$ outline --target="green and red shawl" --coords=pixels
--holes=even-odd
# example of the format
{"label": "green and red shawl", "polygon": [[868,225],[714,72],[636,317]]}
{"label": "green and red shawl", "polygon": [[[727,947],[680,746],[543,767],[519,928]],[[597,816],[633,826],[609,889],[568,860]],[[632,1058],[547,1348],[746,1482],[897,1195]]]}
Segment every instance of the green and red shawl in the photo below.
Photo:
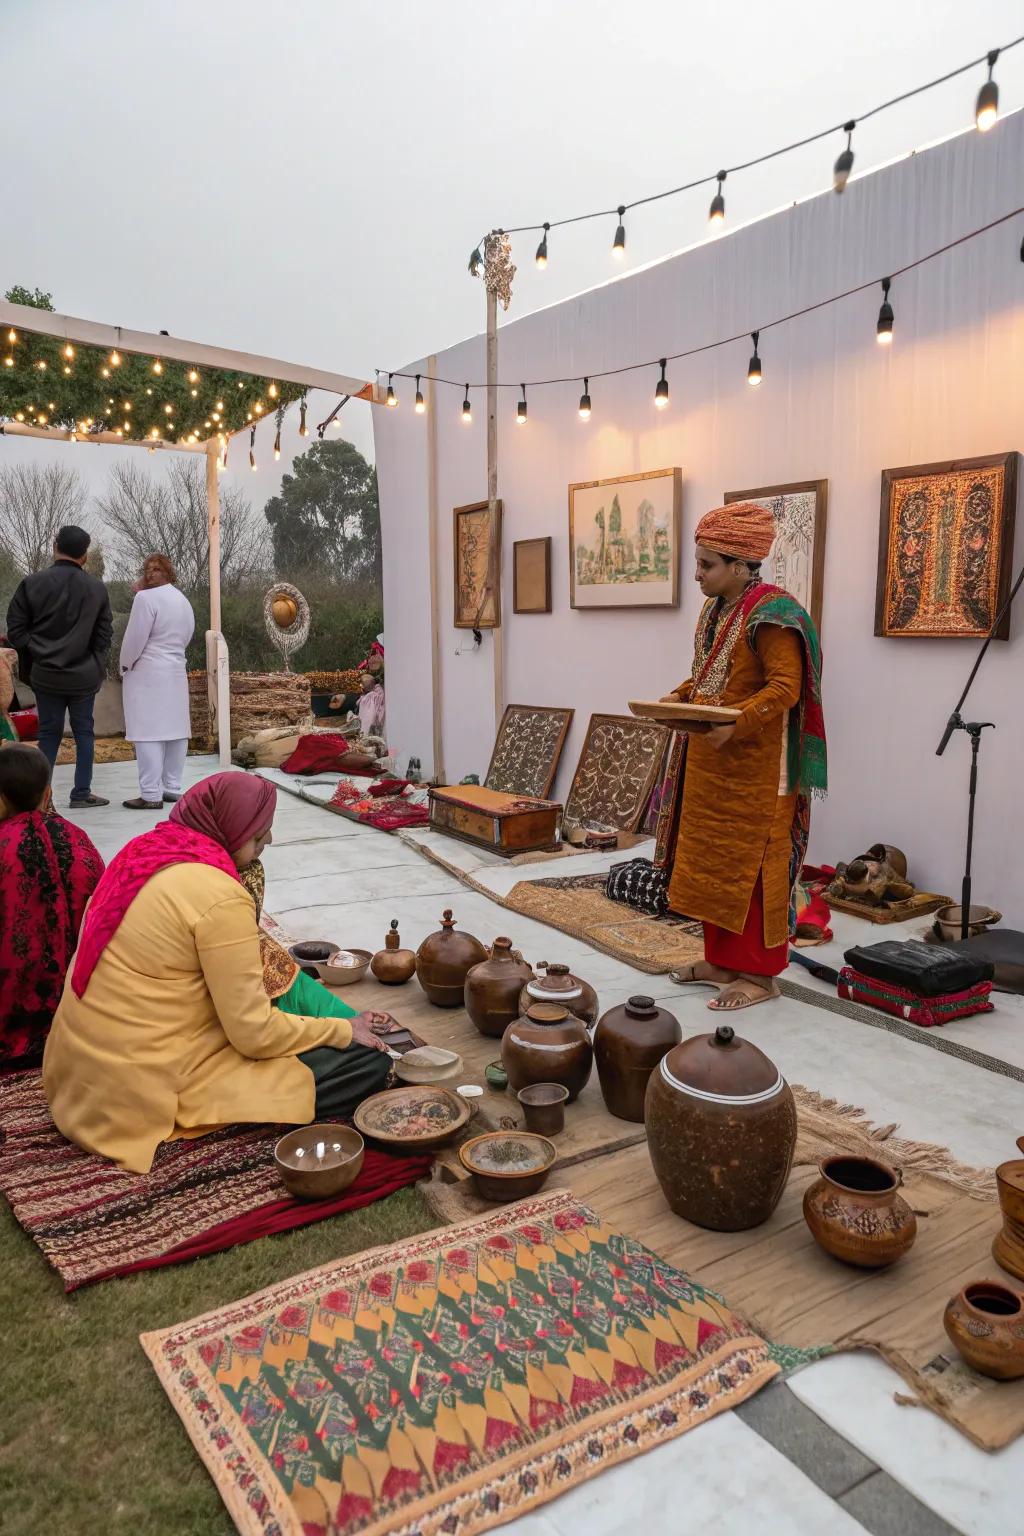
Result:
{"label": "green and red shawl", "polygon": [[819,636],[810,615],[794,598],[780,588],[761,582],[744,595],[740,604],[746,623],[747,640],[753,649],[757,627],[768,624],[795,630],[801,640],[804,656],[804,682],[800,700],[790,713],[788,744],[788,776],[790,787],[803,797],[824,796],[827,791],[827,753],[821,691],[821,652]]}

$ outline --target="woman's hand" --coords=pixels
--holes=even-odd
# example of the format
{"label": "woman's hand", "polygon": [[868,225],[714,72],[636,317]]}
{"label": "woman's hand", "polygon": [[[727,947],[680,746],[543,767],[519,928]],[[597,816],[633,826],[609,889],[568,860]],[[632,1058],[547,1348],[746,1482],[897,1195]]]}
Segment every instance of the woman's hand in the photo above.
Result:
{"label": "woman's hand", "polygon": [[705,733],[704,739],[718,752],[728,745],[731,740],[735,728],[734,724],[723,724],[712,728]]}
{"label": "woman's hand", "polygon": [[370,1010],[366,1010],[352,1017],[349,1021],[352,1031],[353,1042],[381,1052],[387,1052],[386,1034],[397,1027],[396,1021],[387,1013]]}

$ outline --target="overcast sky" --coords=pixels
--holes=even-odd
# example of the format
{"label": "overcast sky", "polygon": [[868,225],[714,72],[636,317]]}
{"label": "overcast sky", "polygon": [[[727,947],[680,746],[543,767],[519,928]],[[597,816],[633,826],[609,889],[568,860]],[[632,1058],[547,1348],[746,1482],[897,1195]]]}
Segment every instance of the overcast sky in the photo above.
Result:
{"label": "overcast sky", "polygon": [[[390,0],[307,0],[291,5],[258,0],[0,0],[3,150],[0,292],[15,282],[52,291],[57,310],[128,327],[172,333],[368,377],[480,330],[484,292],[465,272],[469,251],[488,227],[554,219],[627,201],[737,162],[863,111],[1024,32],[1022,0],[864,0],[848,6],[814,0],[720,0],[705,6],[661,0]],[[611,277],[613,218],[552,233],[547,271],[533,267],[536,235],[518,240],[515,316]],[[866,123],[855,137],[858,172],[968,124],[983,68]],[[729,220],[746,220],[826,186],[843,137],[728,179]],[[638,210],[628,219],[628,265],[654,260],[703,236],[710,193],[703,189]],[[7,444],[0,459],[66,452],[97,485],[117,451]],[[257,476],[243,468],[248,445],[235,444],[239,476],[258,507],[278,484],[264,427]],[[1003,111],[1024,105],[1024,44],[997,65]],[[343,414],[345,432],[372,458],[370,407],[351,403]]]}

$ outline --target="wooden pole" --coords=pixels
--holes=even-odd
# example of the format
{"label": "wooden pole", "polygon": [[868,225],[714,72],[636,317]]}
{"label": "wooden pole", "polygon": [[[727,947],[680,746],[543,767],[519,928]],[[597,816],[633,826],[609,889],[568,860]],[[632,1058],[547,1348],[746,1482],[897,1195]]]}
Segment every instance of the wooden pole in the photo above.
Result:
{"label": "wooden pole", "polygon": [[220,510],[218,476],[219,445],[215,440],[206,444],[206,486],[208,519],[210,623],[206,636],[206,650],[208,681],[208,698],[212,720],[215,724],[220,769],[227,769],[231,764],[230,675],[227,647],[221,629]]}
{"label": "wooden pole", "polygon": [[439,598],[439,565],[438,536],[439,520],[437,391],[433,377],[437,364],[436,355],[427,358],[427,413],[428,550],[431,636],[432,773],[439,783],[445,783],[440,642],[441,626]]}
{"label": "wooden pole", "polygon": [[[488,284],[486,293],[487,447],[487,489],[491,526],[491,541],[493,554],[492,581],[492,602],[496,604],[501,574],[501,554],[498,544],[497,502],[498,498],[497,411],[498,340],[497,335],[497,292]],[[504,709],[503,631],[499,623],[491,632],[492,640],[495,730],[499,729]]]}

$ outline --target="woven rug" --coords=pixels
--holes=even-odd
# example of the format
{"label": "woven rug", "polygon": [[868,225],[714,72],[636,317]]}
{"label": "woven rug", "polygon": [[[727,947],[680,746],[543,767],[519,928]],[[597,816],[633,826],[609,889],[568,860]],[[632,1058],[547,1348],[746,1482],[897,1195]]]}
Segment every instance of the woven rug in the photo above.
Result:
{"label": "woven rug", "polygon": [[399,1157],[367,1147],[362,1173],[353,1185],[335,1200],[302,1202],[284,1193],[273,1160],[273,1146],[286,1127],[255,1125],[231,1127],[198,1138],[161,1144],[149,1175],[133,1174],[68,1142],[54,1127],[41,1087],[41,1073],[33,1071],[0,1078],[0,1187],[16,1219],[59,1275],[67,1291],[100,1280],[190,1259],[366,1206],[428,1175],[431,1156]]}
{"label": "woven rug", "polygon": [[330,1264],[179,1326],[141,1336],[143,1345],[241,1533],[262,1536],[473,1536],[535,1508],[617,1462],[631,1458],[742,1402],[778,1372],[767,1345],[710,1293],[564,1192],[503,1208],[479,1219]]}
{"label": "woven rug", "polygon": [[555,928],[648,974],[659,974],[704,958],[703,931],[701,923],[679,918],[652,918],[605,896],[606,873],[518,882],[508,893],[503,902],[510,909]]}

